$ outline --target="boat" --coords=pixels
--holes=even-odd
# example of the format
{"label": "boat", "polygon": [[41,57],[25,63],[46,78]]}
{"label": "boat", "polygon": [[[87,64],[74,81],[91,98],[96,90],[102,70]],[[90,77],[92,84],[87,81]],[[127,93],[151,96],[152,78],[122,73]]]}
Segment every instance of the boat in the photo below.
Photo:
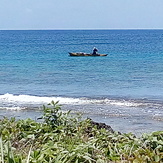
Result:
{"label": "boat", "polygon": [[75,52],[69,52],[69,55],[72,56],[107,56],[109,54],[102,54],[96,53],[98,54],[87,53],[79,52],[73,53]]}

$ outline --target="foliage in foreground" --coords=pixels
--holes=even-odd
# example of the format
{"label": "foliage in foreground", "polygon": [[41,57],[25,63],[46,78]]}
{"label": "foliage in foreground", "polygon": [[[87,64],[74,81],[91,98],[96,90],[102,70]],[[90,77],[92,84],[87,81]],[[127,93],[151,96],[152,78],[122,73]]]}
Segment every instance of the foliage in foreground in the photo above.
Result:
{"label": "foliage in foreground", "polygon": [[60,106],[56,103],[52,102],[49,106],[44,107],[44,113],[42,117],[43,121],[39,122],[30,119],[22,120],[17,120],[14,118],[9,119],[4,117],[0,122],[0,162],[5,163],[51,163],[77,163],[81,162],[90,163],[124,162],[139,163],[149,162],[154,163],[159,162],[163,162],[163,131],[160,131],[149,134],[143,135],[139,139],[130,133],[128,134],[112,133],[104,129],[97,129],[97,127],[91,125],[90,120],[81,120],[79,116],[74,117],[68,112],[66,113],[62,112]]}

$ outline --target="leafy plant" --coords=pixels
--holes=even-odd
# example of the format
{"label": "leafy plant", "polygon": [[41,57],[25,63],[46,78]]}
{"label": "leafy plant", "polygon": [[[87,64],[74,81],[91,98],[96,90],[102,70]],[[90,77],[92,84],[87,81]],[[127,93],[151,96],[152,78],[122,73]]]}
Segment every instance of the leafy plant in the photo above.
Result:
{"label": "leafy plant", "polygon": [[9,119],[4,117],[4,118],[0,120],[0,162],[5,163],[7,162],[12,163],[78,163],[82,162],[89,163],[127,162],[134,163],[144,163],[148,162],[155,163],[159,163],[163,162],[163,131],[160,131],[149,134],[145,134],[138,138],[132,133],[125,134],[121,134],[117,132],[110,132],[109,130],[96,128],[98,127],[93,125],[89,119],[82,120],[81,116],[75,115],[70,113],[70,111],[66,112],[62,112],[60,104],[59,106],[57,101],[56,104],[53,100],[48,106],[43,106],[43,116],[41,117],[42,121],[40,122],[29,119],[21,120],[17,120],[14,118]]}

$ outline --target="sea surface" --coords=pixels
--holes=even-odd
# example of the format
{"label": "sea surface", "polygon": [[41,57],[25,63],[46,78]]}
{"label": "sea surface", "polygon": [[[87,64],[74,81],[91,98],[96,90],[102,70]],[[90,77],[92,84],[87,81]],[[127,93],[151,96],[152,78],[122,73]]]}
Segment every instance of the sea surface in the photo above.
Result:
{"label": "sea surface", "polygon": [[[52,100],[57,101],[62,105],[63,110],[72,110],[72,112],[81,112],[85,117],[89,117],[96,121],[105,123],[112,126],[113,129],[118,131],[139,133],[163,130],[163,30],[0,30],[0,117],[7,116],[15,116],[19,118],[36,118],[42,114],[41,108],[43,104],[50,103]],[[91,53],[94,46],[97,48],[99,53],[108,54],[106,57],[70,57],[67,52],[82,52]]]}

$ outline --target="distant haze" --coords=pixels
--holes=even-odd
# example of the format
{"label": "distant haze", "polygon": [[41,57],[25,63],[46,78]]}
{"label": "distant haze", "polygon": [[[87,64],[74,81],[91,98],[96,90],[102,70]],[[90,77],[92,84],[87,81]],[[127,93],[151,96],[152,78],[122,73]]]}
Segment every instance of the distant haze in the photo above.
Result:
{"label": "distant haze", "polygon": [[3,29],[163,29],[163,0],[0,0],[0,30]]}

